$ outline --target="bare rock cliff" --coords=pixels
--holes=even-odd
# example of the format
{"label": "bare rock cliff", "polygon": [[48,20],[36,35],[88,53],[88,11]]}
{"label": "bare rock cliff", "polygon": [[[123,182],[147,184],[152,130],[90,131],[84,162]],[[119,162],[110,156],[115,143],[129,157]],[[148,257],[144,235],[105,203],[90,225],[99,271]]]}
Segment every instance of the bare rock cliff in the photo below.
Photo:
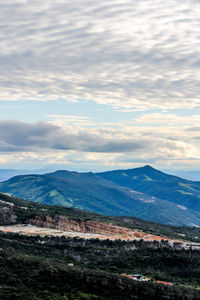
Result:
{"label": "bare rock cliff", "polygon": [[132,230],[125,228],[97,222],[88,220],[71,220],[66,217],[60,216],[53,217],[49,216],[36,216],[35,218],[30,220],[30,224],[42,227],[44,227],[61,230],[64,231],[72,231],[88,233],[112,235],[117,234],[132,234],[133,232]]}
{"label": "bare rock cliff", "polygon": [[160,240],[165,238],[158,236],[152,236],[146,233],[137,230],[133,230],[123,227],[116,226],[89,220],[71,220],[66,217],[60,216],[53,217],[49,216],[36,216],[35,218],[30,220],[29,223],[32,225],[65,231],[72,231],[84,233],[89,233],[98,234],[106,236],[115,238],[128,239],[147,239]]}

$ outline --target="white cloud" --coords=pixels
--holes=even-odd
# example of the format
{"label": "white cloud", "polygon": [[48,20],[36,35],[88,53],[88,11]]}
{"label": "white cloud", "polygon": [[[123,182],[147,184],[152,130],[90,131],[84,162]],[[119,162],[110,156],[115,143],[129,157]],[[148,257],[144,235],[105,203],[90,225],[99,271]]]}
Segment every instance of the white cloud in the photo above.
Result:
{"label": "white cloud", "polygon": [[57,125],[63,127],[76,127],[76,129],[77,131],[84,127],[89,126],[94,126],[96,125],[95,122],[88,117],[83,116],[65,115],[47,115],[47,117],[51,120],[51,124]]}
{"label": "white cloud", "polygon": [[168,128],[176,126],[181,127],[195,126],[200,123],[200,114],[184,116],[179,115],[170,113],[147,113],[142,115],[132,122],[132,124],[135,123],[146,125],[152,125],[167,126]]}
{"label": "white cloud", "polygon": [[141,141],[134,137],[130,138],[125,137],[123,138],[118,136],[114,137],[108,137],[104,135],[100,135],[98,132],[85,130],[79,130],[71,128],[67,129],[57,125],[41,122],[34,124],[23,123],[18,121],[0,121],[0,152],[34,151],[37,152],[45,149],[60,150],[73,150],[87,152],[113,153],[130,152],[136,152],[142,149],[149,149],[148,142],[145,146],[145,139]]}
{"label": "white cloud", "polygon": [[[0,121],[0,164],[14,166],[15,162],[24,166],[29,165],[38,166],[50,164],[51,165],[56,165],[61,168],[70,166],[71,169],[100,170],[108,168],[129,168],[146,164],[151,164],[155,167],[169,167],[173,169],[180,168],[184,165],[194,169],[200,164],[200,155],[199,151],[200,141],[200,130],[195,127],[181,126],[177,126],[176,122],[170,126],[151,126],[139,123],[136,118],[135,124],[118,123],[118,125],[111,123],[109,127],[105,124],[98,124],[97,122],[95,127],[90,127],[86,124],[79,126],[74,126],[71,122],[58,125],[43,122],[32,124],[13,121]],[[73,116],[68,116],[75,121],[82,120],[82,116]],[[160,122],[160,116],[156,115],[156,121]],[[174,113],[171,117],[175,118]],[[142,117],[137,119],[141,121]]]}
{"label": "white cloud", "polygon": [[199,40],[200,14],[200,1],[188,0],[151,1],[143,0],[139,1],[133,0],[105,0],[98,2],[90,0],[65,1],[61,0],[36,1],[10,0],[1,2],[0,9],[1,30],[0,34],[1,42],[0,59],[1,67],[0,74],[1,100],[17,100],[21,99],[44,100],[63,98],[69,101],[75,101],[79,99],[92,99],[98,103],[109,104],[118,109],[143,109],[155,107],[160,108],[200,108],[199,80],[200,76],[199,61],[200,44]]}

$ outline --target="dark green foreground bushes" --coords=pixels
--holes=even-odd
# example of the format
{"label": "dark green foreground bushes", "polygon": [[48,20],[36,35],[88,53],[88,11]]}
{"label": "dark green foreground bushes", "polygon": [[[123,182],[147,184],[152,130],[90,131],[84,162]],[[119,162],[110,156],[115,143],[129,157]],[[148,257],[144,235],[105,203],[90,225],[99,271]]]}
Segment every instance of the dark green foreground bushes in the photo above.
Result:
{"label": "dark green foreground bushes", "polygon": [[[165,249],[148,249],[144,247],[140,241],[134,244],[138,248],[133,250],[133,242],[88,240],[84,240],[75,238],[73,239],[62,237],[49,237],[43,238],[39,237],[27,237],[14,234],[10,234],[0,233],[0,300],[7,300],[82,300],[86,299],[113,300],[158,300],[162,299],[175,300],[200,300],[200,292],[198,288],[200,284],[200,253],[197,251],[176,251]],[[138,282],[121,276],[121,272],[132,273],[138,273],[149,276],[153,279],[149,282]],[[153,280],[168,280],[174,283],[173,287],[159,284],[153,282]],[[68,262],[74,262],[73,268],[68,266]]]}
{"label": "dark green foreground bushes", "polygon": [[71,269],[48,260],[31,257],[23,257],[18,254],[13,254],[6,252],[1,260],[1,269],[0,278],[1,282],[0,295],[0,299],[5,300],[38,299],[52,299],[56,300],[77,299],[130,299],[156,300],[165,299],[200,299],[200,293],[196,290],[177,286],[169,287],[151,282],[147,283],[133,281],[122,277],[118,275],[105,272],[85,270],[80,268]]}

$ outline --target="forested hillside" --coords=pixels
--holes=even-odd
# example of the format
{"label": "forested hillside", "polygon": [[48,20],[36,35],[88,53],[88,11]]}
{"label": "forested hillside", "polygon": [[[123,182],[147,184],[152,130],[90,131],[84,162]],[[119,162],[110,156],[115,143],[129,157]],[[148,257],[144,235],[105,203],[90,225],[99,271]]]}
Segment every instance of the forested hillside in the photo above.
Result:
{"label": "forested hillside", "polygon": [[0,183],[0,191],[19,197],[36,202],[75,208],[91,211],[106,215],[125,216],[132,216],[161,223],[173,225],[200,226],[200,183],[189,181],[161,172],[150,167],[150,165],[142,168],[127,170],[121,170],[96,174],[94,173],[81,173],[65,171],[59,171],[42,175],[37,174],[16,176],[4,182]]}

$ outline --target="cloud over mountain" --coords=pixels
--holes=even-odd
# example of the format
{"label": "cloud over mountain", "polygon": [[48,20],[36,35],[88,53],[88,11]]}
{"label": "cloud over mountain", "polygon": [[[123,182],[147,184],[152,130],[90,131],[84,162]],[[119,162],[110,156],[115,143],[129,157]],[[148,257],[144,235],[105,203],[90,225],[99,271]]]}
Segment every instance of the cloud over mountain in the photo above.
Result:
{"label": "cloud over mountain", "polygon": [[0,152],[19,151],[38,151],[44,149],[71,150],[91,152],[117,153],[120,152],[133,152],[147,147],[144,142],[136,139],[108,138],[104,137],[99,134],[90,133],[85,130],[77,132],[69,132],[58,126],[42,122],[34,124],[23,123],[18,121],[0,121]]}
{"label": "cloud over mountain", "polygon": [[[16,163],[30,166],[35,165],[41,166],[41,164],[60,165],[73,165],[80,170],[81,167],[90,166],[97,169],[102,170],[107,166],[121,167],[132,167],[132,165],[142,165],[148,163],[155,165],[163,164],[167,166],[171,165],[190,164],[195,166],[199,164],[200,160],[199,149],[199,134],[195,127],[192,132],[192,127],[178,127],[175,122],[172,127],[167,126],[157,127],[153,123],[151,127],[151,114],[145,121],[150,123],[146,128],[143,123],[140,127],[141,118],[136,119],[134,124],[119,124],[118,127],[107,127],[102,124],[94,128],[92,124],[93,120],[83,119],[80,117],[70,117],[69,123],[50,123],[46,122],[30,123],[21,122],[13,120],[9,121],[0,121],[0,163],[12,165]],[[76,127],[76,119],[82,123]],[[160,116],[158,113],[156,121],[160,122]],[[82,120],[87,120],[84,128]],[[168,114],[165,120],[169,120]],[[89,123],[91,127],[87,127]],[[72,121],[72,126],[69,125]]]}

